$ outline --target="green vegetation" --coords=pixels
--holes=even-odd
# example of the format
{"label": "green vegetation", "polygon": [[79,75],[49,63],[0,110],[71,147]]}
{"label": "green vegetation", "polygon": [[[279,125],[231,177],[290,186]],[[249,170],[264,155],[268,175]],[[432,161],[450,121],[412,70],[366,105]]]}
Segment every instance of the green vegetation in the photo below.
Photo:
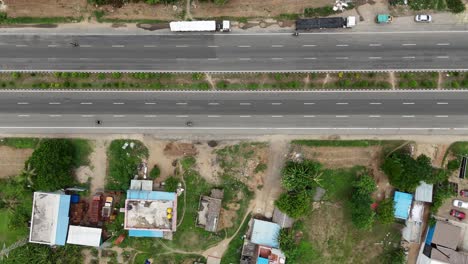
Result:
{"label": "green vegetation", "polygon": [[323,6],[325,7],[311,8],[305,8],[304,11],[304,16],[307,17],[323,17],[331,15],[336,13],[333,9],[333,7],[331,6]]}
{"label": "green vegetation", "polygon": [[433,89],[437,88],[437,84],[439,75],[439,73],[435,72],[428,72],[424,73],[397,73],[398,79],[400,80],[397,85],[399,89]]}
{"label": "green vegetation", "polygon": [[7,146],[20,149],[28,148],[33,149],[37,147],[41,139],[37,138],[4,138],[0,140],[0,145]]}
{"label": "green vegetation", "polygon": [[294,144],[307,146],[320,147],[361,147],[378,146],[389,141],[371,140],[294,140],[290,143]]}
{"label": "green vegetation", "polygon": [[365,168],[360,166],[356,166],[349,169],[328,169],[324,170],[321,179],[321,187],[326,190],[325,196],[321,199],[333,202],[347,201],[351,196],[352,190],[352,186],[349,182],[353,182],[356,177],[364,172],[365,172]]}
{"label": "green vegetation", "polygon": [[233,238],[229,244],[227,249],[222,257],[221,262],[221,264],[226,264],[237,263],[241,257],[241,253],[244,241],[243,235],[247,233],[249,226],[250,217],[247,217],[240,228],[238,233],[236,237]]}
{"label": "green vegetation", "polygon": [[169,192],[176,192],[178,185],[180,181],[176,178],[173,176],[172,176],[168,178],[163,182],[165,183],[164,187],[164,191]]}
{"label": "green vegetation", "polygon": [[74,138],[76,139],[70,139],[70,142],[73,147],[73,153],[72,155],[73,165],[75,168],[77,167],[89,165],[89,156],[91,153],[93,149],[91,145],[90,141],[89,141],[85,139],[80,139]]}
{"label": "green vegetation", "polygon": [[137,140],[127,140],[121,139],[112,141],[108,150],[108,158],[109,162],[108,175],[106,186],[106,189],[113,190],[127,190],[131,180],[135,174],[142,159],[148,159],[148,150],[144,144]]}
{"label": "green vegetation", "polygon": [[350,201],[351,205],[351,221],[358,229],[369,230],[372,228],[375,218],[375,212],[371,209],[371,205],[373,202],[371,195],[377,189],[376,184],[374,180],[371,176],[366,175],[362,175],[356,179],[353,183],[353,190]]}
{"label": "green vegetation", "polygon": [[0,24],[47,24],[68,23],[75,23],[79,22],[84,18],[80,17],[78,18],[68,17],[8,17],[7,13],[3,12],[0,12]]}
{"label": "green vegetation", "polygon": [[445,200],[449,198],[457,195],[457,191],[452,189],[447,181],[433,186],[435,187],[434,188],[434,192],[432,205],[430,209],[433,214],[437,213],[438,210],[442,205]]}
{"label": "green vegetation", "polygon": [[160,168],[156,165],[154,165],[154,166],[151,170],[149,174],[150,179],[154,179],[153,180],[159,177],[160,175]]}
{"label": "green vegetation", "polygon": [[17,248],[10,252],[8,258],[3,259],[2,263],[7,264],[25,263],[64,264],[79,264],[83,263],[84,259],[82,253],[81,255],[82,246],[69,245],[61,246],[56,248],[52,248],[46,245],[28,243],[21,247]]}
{"label": "green vegetation", "polygon": [[394,222],[394,202],[392,198],[388,198],[386,199],[385,199],[379,203],[376,211],[377,217],[378,222],[382,224],[390,224]]}
{"label": "green vegetation", "polygon": [[404,251],[403,248],[399,247],[396,248],[392,247],[387,247],[387,248],[383,254],[383,259],[382,257],[383,263],[384,264],[402,264],[406,263],[406,256]]}
{"label": "green vegetation", "polygon": [[460,13],[465,11],[465,5],[463,1],[459,0],[446,0],[447,8],[453,13]]}
{"label": "green vegetation", "polygon": [[421,155],[414,159],[407,153],[403,151],[399,151],[393,153],[385,159],[382,168],[389,178],[389,182],[396,188],[402,191],[409,192],[414,192],[416,188],[420,183],[420,181],[424,181],[428,183],[436,183],[443,182],[446,178],[447,175],[440,174],[440,171],[433,170],[430,158],[424,155]]}
{"label": "green vegetation", "polygon": [[468,142],[456,142],[452,144],[451,144],[448,151],[446,152],[450,152],[453,153],[454,156],[467,155],[468,155]]}
{"label": "green vegetation", "polygon": [[72,176],[74,148],[70,140],[64,139],[44,139],[33,153],[26,163],[28,168],[30,168],[32,185],[35,190],[48,191],[55,191],[63,188],[72,186],[75,182],[74,178]]}
{"label": "green vegetation", "polygon": [[256,174],[263,172],[267,169],[267,164],[263,163],[261,163],[257,165],[254,171],[255,175]]}
{"label": "green vegetation", "polygon": [[301,237],[299,241],[296,235],[302,233],[304,228],[302,222],[296,222],[292,229],[282,229],[279,234],[278,241],[280,245],[280,249],[284,252],[288,263],[293,263],[299,264],[303,263],[306,264],[310,263],[315,260],[319,257],[319,252],[313,248],[311,243]]}

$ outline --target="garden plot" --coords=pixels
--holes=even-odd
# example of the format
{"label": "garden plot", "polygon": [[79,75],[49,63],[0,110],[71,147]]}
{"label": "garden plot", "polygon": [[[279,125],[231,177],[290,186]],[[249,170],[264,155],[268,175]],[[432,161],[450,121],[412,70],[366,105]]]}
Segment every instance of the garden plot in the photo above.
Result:
{"label": "garden plot", "polygon": [[399,89],[437,89],[439,85],[439,72],[419,72],[417,73],[395,73],[396,81],[396,87]]}
{"label": "garden plot", "polygon": [[332,73],[328,74],[328,78],[324,88],[333,89],[390,89],[393,87],[389,81],[389,73],[346,73],[340,72],[338,73]]}
{"label": "garden plot", "polygon": [[442,83],[443,87],[441,88],[452,89],[464,89],[468,88],[468,73],[458,72],[450,72],[446,73],[442,73],[442,78],[443,82]]}

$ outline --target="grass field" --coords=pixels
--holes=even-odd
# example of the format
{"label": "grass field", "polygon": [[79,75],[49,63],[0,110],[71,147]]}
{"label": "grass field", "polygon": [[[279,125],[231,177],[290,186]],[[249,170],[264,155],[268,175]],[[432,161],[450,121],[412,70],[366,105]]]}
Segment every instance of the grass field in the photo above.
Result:
{"label": "grass field", "polygon": [[22,229],[13,229],[8,226],[11,217],[11,213],[9,212],[5,209],[1,209],[0,212],[0,246],[3,247],[3,243],[7,246],[22,238],[27,236],[27,234],[28,230],[26,228]]}
{"label": "grass field", "polygon": [[0,145],[7,146],[20,149],[25,148],[29,148],[33,149],[36,148],[40,141],[40,138],[19,138],[13,137],[15,138],[4,138],[0,140]]}

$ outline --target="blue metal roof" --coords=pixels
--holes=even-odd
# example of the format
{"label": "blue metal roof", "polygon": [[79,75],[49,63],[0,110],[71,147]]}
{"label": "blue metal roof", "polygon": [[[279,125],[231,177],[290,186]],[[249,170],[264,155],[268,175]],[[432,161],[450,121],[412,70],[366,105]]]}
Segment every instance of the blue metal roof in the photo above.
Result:
{"label": "blue metal roof", "polygon": [[395,206],[394,209],[394,214],[396,218],[404,219],[405,220],[408,218],[413,196],[412,194],[400,192],[396,191],[394,197]]}
{"label": "blue metal roof", "polygon": [[430,226],[427,232],[427,235],[426,239],[425,244],[430,245],[431,245],[433,236],[434,236],[435,228],[436,226],[435,225],[431,227]]}
{"label": "blue metal roof", "polygon": [[69,219],[69,211],[70,207],[71,197],[70,195],[60,195],[58,214],[57,218],[57,222],[55,242],[56,245],[65,245],[68,231]]}
{"label": "blue metal roof", "polygon": [[176,200],[176,193],[172,192],[149,191],[138,190],[127,190],[127,199],[131,199],[152,200],[167,200],[172,201]]}
{"label": "blue metal roof", "polygon": [[254,221],[251,239],[251,243],[267,246],[274,248],[279,248],[278,236],[281,228],[278,224],[270,222],[254,219]]}
{"label": "blue metal roof", "polygon": [[257,264],[269,264],[269,263],[268,259],[260,257],[258,257],[257,262]]}
{"label": "blue metal roof", "polygon": [[162,238],[163,236],[163,232],[161,231],[143,230],[129,230],[129,236],[132,237],[151,237]]}

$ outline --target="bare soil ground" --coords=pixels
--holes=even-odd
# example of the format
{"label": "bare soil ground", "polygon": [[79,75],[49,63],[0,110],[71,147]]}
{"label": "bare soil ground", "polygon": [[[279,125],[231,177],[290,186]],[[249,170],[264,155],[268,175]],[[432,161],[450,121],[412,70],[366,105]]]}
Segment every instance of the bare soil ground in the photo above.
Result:
{"label": "bare soil ground", "polygon": [[36,0],[32,1],[28,0],[4,0],[4,2],[7,7],[6,11],[7,11],[8,16],[13,17],[81,17],[86,10],[88,4],[86,0]]}
{"label": "bare soil ground", "polygon": [[142,3],[130,3],[126,4],[121,8],[115,8],[111,6],[104,6],[99,9],[106,11],[106,18],[131,19],[152,19],[165,21],[178,20],[184,19],[182,18],[185,3],[181,2],[175,5],[167,5],[161,4],[153,5],[149,5]]}
{"label": "bare soil ground", "polygon": [[422,144],[417,144],[415,148],[415,157],[419,156],[419,155],[423,154],[429,157],[432,161],[432,165],[436,167],[442,167],[443,164],[442,164],[444,156],[449,146],[449,144],[438,144],[420,143]]}
{"label": "bare soil ground", "polygon": [[303,9],[309,7],[319,7],[327,5],[333,5],[335,1],[327,0],[317,0],[313,1],[305,0],[272,0],[256,1],[234,0],[230,0],[224,5],[220,6],[208,1],[204,2],[197,0],[192,4],[191,13],[194,18],[205,17],[218,17],[222,16],[235,17],[274,17],[284,13],[299,13],[303,12]]}
{"label": "bare soil ground", "polygon": [[18,175],[21,172],[25,165],[25,161],[29,158],[33,151],[33,149],[17,149],[6,146],[0,146],[0,178],[5,178]]}

